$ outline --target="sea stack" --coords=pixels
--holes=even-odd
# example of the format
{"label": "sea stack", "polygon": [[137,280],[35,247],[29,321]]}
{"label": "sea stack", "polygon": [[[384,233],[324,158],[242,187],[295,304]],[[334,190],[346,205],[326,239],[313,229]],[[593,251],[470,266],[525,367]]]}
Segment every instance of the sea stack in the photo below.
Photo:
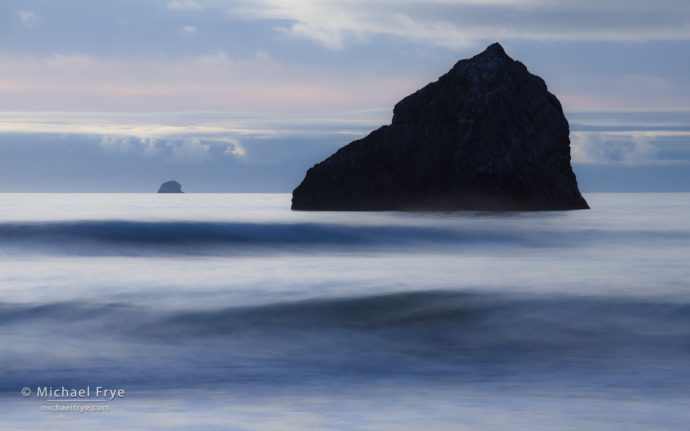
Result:
{"label": "sea stack", "polygon": [[325,160],[309,169],[304,180],[293,192],[292,210],[467,210],[524,211],[588,209],[588,205],[580,193],[570,162],[569,125],[558,99],[549,92],[543,79],[530,73],[522,63],[509,57],[497,42],[473,58],[459,61],[448,73],[396,104],[391,123],[347,145]]}
{"label": "sea stack", "polygon": [[170,181],[168,181],[163,183],[160,187],[158,191],[158,193],[183,193],[181,184],[178,182],[174,180]]}

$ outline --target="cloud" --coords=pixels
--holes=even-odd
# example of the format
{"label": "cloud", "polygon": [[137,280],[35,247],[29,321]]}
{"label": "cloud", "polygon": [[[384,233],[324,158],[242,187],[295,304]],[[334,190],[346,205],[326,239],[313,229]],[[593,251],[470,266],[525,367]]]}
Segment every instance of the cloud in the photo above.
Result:
{"label": "cloud", "polygon": [[158,157],[177,163],[188,164],[199,164],[211,160],[214,155],[242,159],[249,154],[237,138],[225,136],[211,136],[179,138],[175,137],[163,142],[154,138],[139,138],[131,136],[105,135],[101,139],[99,145],[102,151],[107,155],[128,156],[133,155],[148,159]]}
{"label": "cloud", "polygon": [[34,28],[37,25],[39,17],[32,11],[26,10],[20,10],[15,13],[17,17],[25,28],[30,29]]}
{"label": "cloud", "polygon": [[151,158],[159,155],[161,151],[158,145],[158,141],[154,138],[140,138],[139,143],[141,148],[140,155],[147,158]]}
{"label": "cloud", "polygon": [[229,156],[237,158],[243,158],[247,156],[247,150],[243,147],[238,139],[230,137],[223,138],[217,139],[217,141],[225,143],[225,149],[223,153],[225,156]]}
{"label": "cloud", "polygon": [[[690,132],[658,131],[628,131],[624,132],[572,132],[571,137],[571,153],[573,162],[581,164],[610,165],[639,166],[659,165],[690,164]],[[675,138],[680,141],[681,151],[673,157],[662,157],[665,146],[669,146],[668,139],[663,138]]]}
{"label": "cloud", "polygon": [[139,138],[135,136],[111,135],[103,135],[99,145],[104,153],[112,155],[129,155],[134,154],[146,158],[151,158],[157,156],[162,152],[158,141],[154,138],[143,137]]}
{"label": "cloud", "polygon": [[129,154],[132,150],[132,145],[129,137],[107,136],[103,136],[100,142],[100,146],[103,151],[108,154],[122,154],[120,155]]}
{"label": "cloud", "polygon": [[261,165],[278,164],[291,160],[300,160],[310,153],[309,162],[325,157],[337,147],[365,134],[383,122],[388,112],[361,111],[357,112],[324,113],[320,116],[306,116],[302,114],[212,113],[118,113],[0,112],[0,143],[21,140],[42,142],[58,139],[66,145],[87,140],[111,160],[131,160],[137,163],[166,163],[209,166],[239,162],[244,165]]}
{"label": "cloud", "polygon": [[678,0],[660,0],[653,2],[642,0],[585,0],[566,2],[555,2],[547,0],[404,0],[293,0],[289,2],[281,0],[254,0],[234,3],[229,12],[231,18],[266,20],[288,20],[289,24],[279,27],[280,32],[291,37],[309,39],[331,49],[342,49],[348,41],[364,40],[377,36],[393,37],[453,48],[460,48],[488,40],[587,41],[629,41],[690,40],[690,2]]}
{"label": "cloud", "polygon": [[169,10],[182,11],[199,11],[204,9],[197,1],[193,0],[172,0],[167,3],[167,7]]}
{"label": "cloud", "polygon": [[[391,107],[396,102],[449,69],[455,61],[479,52],[487,40],[506,39],[508,51],[544,77],[567,109],[605,107],[687,108],[689,90],[680,60],[685,44],[646,45],[550,44],[552,40],[625,40],[686,37],[690,31],[690,2],[659,0],[654,8],[638,0],[565,1],[521,0],[464,1],[456,0],[291,0],[217,0],[141,2],[121,0],[128,4],[141,3],[136,13],[112,0],[103,0],[97,6],[73,7],[70,14],[59,14],[57,5],[35,11],[49,18],[29,34],[16,22],[0,56],[0,97],[6,110],[142,111],[175,110],[307,110]],[[94,23],[101,31],[70,25],[71,19]],[[161,13],[166,6],[176,10],[205,10],[195,14]],[[342,52],[334,54],[309,50],[312,43]],[[538,41],[534,43],[513,42],[509,39]],[[355,43],[360,49],[346,50]]]}
{"label": "cloud", "polygon": [[[0,113],[0,135],[27,135],[64,136],[70,139],[80,136],[97,136],[102,152],[112,155],[134,155],[144,158],[159,158],[179,163],[196,164],[227,157],[251,164],[263,164],[279,161],[288,156],[272,146],[275,141],[308,140],[346,143],[364,135],[389,119],[389,111],[324,112],[317,116],[281,113],[154,113],[146,114],[124,113],[32,113],[28,112]],[[646,166],[690,164],[690,111],[652,112],[571,112],[568,117],[575,121],[571,126],[571,152],[574,163],[594,165]]]}
{"label": "cloud", "polygon": [[171,149],[171,160],[179,163],[194,164],[201,163],[211,158],[210,152],[211,146],[196,138],[192,138],[179,142],[168,142],[167,146]]}
{"label": "cloud", "polygon": [[126,58],[93,56],[80,54],[57,54],[45,56],[0,55],[0,95],[5,110],[116,111],[171,111],[247,110],[264,111],[287,110],[322,110],[326,104],[331,111],[367,107],[390,106],[423,83],[418,78],[402,75],[392,77],[383,70],[377,73],[353,75],[348,69],[283,62],[274,59],[263,50],[246,57],[232,57],[223,50],[212,53],[174,58],[160,57]]}
{"label": "cloud", "polygon": [[339,112],[325,112],[320,115],[306,116],[302,114],[237,112],[227,113],[150,113],[146,114],[130,113],[54,112],[0,112],[0,134],[92,135],[105,136],[116,138],[134,138],[148,145],[159,140],[180,140],[190,138],[196,138],[211,142],[218,142],[224,145],[241,146],[240,139],[247,137],[258,139],[281,137],[315,137],[336,134],[348,136],[359,136],[386,121],[389,116],[388,111],[341,111]]}
{"label": "cloud", "polygon": [[134,155],[144,158],[161,157],[171,162],[186,164],[199,164],[211,160],[214,155],[242,159],[248,155],[247,151],[240,143],[239,139],[234,137],[213,135],[200,137],[174,137],[164,142],[154,138],[139,138],[131,136],[103,135],[99,145],[104,154],[121,156]]}

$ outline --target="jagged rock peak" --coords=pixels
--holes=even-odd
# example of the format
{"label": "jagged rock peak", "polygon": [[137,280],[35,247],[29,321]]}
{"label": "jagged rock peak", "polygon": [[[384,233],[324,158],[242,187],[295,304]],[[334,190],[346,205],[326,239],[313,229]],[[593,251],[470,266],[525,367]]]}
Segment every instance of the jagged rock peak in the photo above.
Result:
{"label": "jagged rock peak", "polygon": [[397,103],[391,124],[374,131],[365,138],[352,142],[327,159],[309,169],[304,180],[293,192],[293,209],[320,210],[557,210],[589,208],[578,190],[575,176],[570,165],[569,127],[560,103],[538,76],[532,75],[522,63],[509,57],[499,43],[494,43],[475,57],[457,62],[448,73]]}

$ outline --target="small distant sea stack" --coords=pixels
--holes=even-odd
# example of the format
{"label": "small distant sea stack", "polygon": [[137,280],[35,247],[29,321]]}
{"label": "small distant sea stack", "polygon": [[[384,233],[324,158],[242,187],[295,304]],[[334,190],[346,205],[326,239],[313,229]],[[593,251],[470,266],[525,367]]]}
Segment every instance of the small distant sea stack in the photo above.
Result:
{"label": "small distant sea stack", "polygon": [[495,43],[471,59],[460,61],[447,73],[395,105],[392,123],[376,130],[364,138],[350,143],[325,160],[309,169],[303,182],[293,191],[292,208],[296,210],[483,210],[506,211],[570,210],[590,208],[581,194],[570,161],[569,125],[558,99],[549,92],[543,79],[530,73],[523,64],[510,58],[499,44]]}
{"label": "small distant sea stack", "polygon": [[160,187],[158,191],[158,193],[183,193],[182,189],[182,185],[178,182],[174,180],[170,181],[168,181],[163,183]]}

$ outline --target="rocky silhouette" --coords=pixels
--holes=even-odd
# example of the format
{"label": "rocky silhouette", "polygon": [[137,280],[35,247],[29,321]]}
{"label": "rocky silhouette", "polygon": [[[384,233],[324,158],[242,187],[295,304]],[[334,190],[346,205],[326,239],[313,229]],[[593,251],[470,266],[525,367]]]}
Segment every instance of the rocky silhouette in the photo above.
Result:
{"label": "rocky silhouette", "polygon": [[160,187],[158,191],[158,193],[183,193],[181,184],[178,182],[174,180],[170,181],[168,181],[163,183]]}
{"label": "rocky silhouette", "polygon": [[325,160],[309,169],[304,180],[293,192],[292,208],[299,210],[559,210],[586,209],[588,205],[580,193],[570,163],[569,125],[558,99],[548,91],[544,80],[530,73],[523,64],[510,58],[499,44],[495,43],[473,58],[459,61],[448,73],[396,104],[391,124],[374,131],[364,138],[350,143]]}

